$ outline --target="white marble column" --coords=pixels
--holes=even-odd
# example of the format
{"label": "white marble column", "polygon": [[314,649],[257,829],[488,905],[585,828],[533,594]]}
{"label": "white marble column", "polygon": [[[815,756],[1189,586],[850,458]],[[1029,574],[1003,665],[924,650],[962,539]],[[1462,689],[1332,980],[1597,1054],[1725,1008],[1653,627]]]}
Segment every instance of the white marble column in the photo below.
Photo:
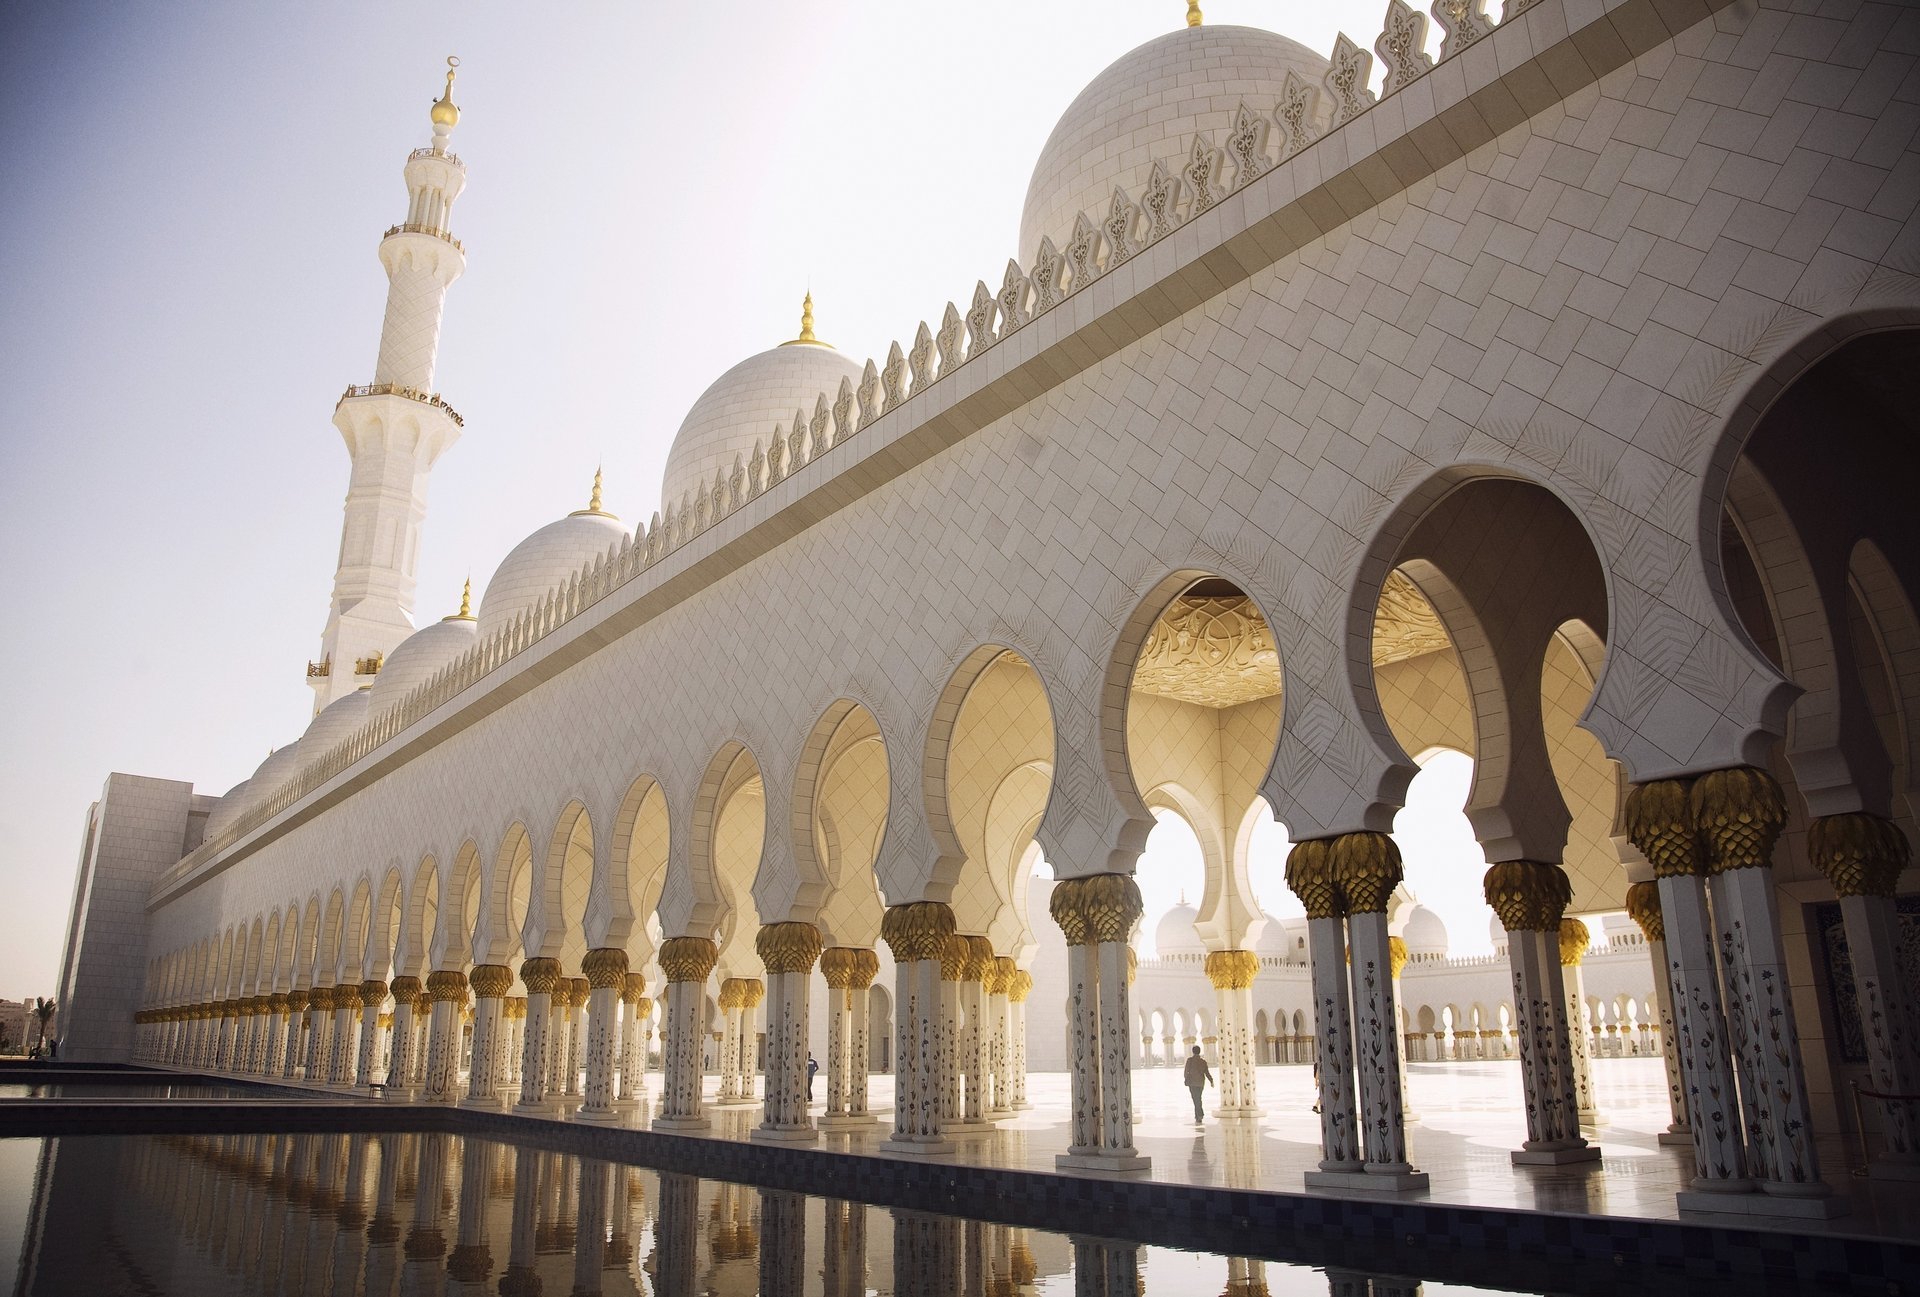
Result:
{"label": "white marble column", "polygon": [[995,958],[990,941],[983,936],[967,936],[969,956],[963,971],[963,979],[957,986],[961,1015],[958,1036],[962,1051],[962,1078],[964,1089],[962,1120],[968,1128],[987,1128],[992,1110],[992,1034],[987,1011],[989,999],[987,984]]}
{"label": "white marble column", "polygon": [[549,1112],[548,1090],[554,1016],[553,1007],[555,993],[563,981],[559,961],[550,958],[536,957],[523,961],[519,976],[528,989],[526,1023],[523,1031],[521,1077],[517,1109],[529,1113]]}
{"label": "white marble column", "polygon": [[941,958],[935,1053],[943,1128],[949,1135],[979,1129],[965,1123],[962,1075],[965,1054],[961,1046],[961,986],[965,978],[968,956],[967,939],[957,934],[948,939]]}
{"label": "white marble column", "polygon": [[1578,918],[1563,917],[1559,934],[1559,950],[1564,991],[1564,1014],[1568,1023],[1576,1112],[1581,1126],[1605,1125],[1605,1116],[1598,1111],[1594,1096],[1590,1029],[1582,968],[1584,955],[1591,941],[1590,931]]}
{"label": "white marble column", "polygon": [[[1351,1033],[1352,1014],[1346,964],[1347,955],[1345,925],[1339,913],[1318,912],[1308,900],[1308,944],[1315,1012],[1315,1059],[1322,1142],[1320,1173],[1335,1175],[1365,1173],[1359,1147]],[[1315,1173],[1308,1173],[1308,1184],[1316,1183]]]}
{"label": "white marble column", "polygon": [[1026,1002],[1034,984],[1030,970],[1016,969],[1009,988],[1011,1047],[1011,1072],[1013,1107],[1017,1112],[1031,1110],[1033,1106],[1026,1093],[1028,1073],[1027,1054]]}
{"label": "white marble column", "polygon": [[990,1116],[996,1119],[1011,1116],[1015,1110],[1012,1083],[1012,1016],[1009,995],[1018,968],[1010,956],[996,956],[984,984],[989,1028],[988,1054],[991,1083],[991,1103]]}
{"label": "white marble column", "polygon": [[951,909],[941,902],[917,902],[889,907],[883,919],[882,934],[895,960],[895,1120],[890,1138],[881,1146],[888,1151],[928,1156],[952,1152],[955,1145],[945,1136],[942,1116],[943,1086],[938,1047],[940,1026],[941,958],[955,925]]}
{"label": "white marble column", "polygon": [[607,947],[588,950],[582,965],[589,988],[584,1101],[577,1115],[579,1120],[604,1124],[616,1121],[619,1115],[615,1108],[616,1039],[620,1001],[626,985],[628,959],[624,948]]}
{"label": "white marble column", "polygon": [[721,1014],[721,1036],[718,1053],[719,1081],[716,1096],[716,1105],[735,1106],[741,1101],[742,1008],[744,1003],[746,979],[730,977],[722,979],[717,1005]]}
{"label": "white marble column", "polygon": [[1258,970],[1258,957],[1249,950],[1232,949],[1209,952],[1204,966],[1216,994],[1219,1067],[1217,1115],[1234,1118],[1258,1116],[1252,1029],[1251,987]]}
{"label": "white marble column", "polygon": [[357,1089],[368,1089],[378,1080],[376,1072],[381,1043],[380,1020],[381,1011],[388,994],[387,982],[370,978],[360,985],[361,1017],[358,1056],[356,1060],[353,1082]]}
{"label": "white marble column", "polygon": [[767,1019],[766,1082],[762,1122],[749,1135],[754,1141],[791,1143],[816,1141],[818,1134],[811,1119],[807,1100],[808,1022],[811,974],[822,948],[819,932],[813,925],[797,921],[764,925],[756,937],[756,950],[767,972]]}
{"label": "white marble column", "polygon": [[622,1015],[620,1038],[619,1084],[615,1106],[625,1109],[636,1107],[644,1096],[646,1063],[645,1035],[652,1008],[652,1001],[645,996],[645,979],[643,974],[628,971],[623,978],[621,993]]}
{"label": "white marble column", "polygon": [[504,1043],[503,1079],[506,1093],[502,1100],[510,1106],[516,1104],[519,1096],[524,1058],[524,1033],[527,1005],[526,996],[509,996],[503,999]]}
{"label": "white marble column", "polygon": [[386,1077],[386,1086],[390,1095],[411,1098],[415,1089],[414,1025],[419,1003],[424,991],[419,979],[410,975],[393,978],[390,991],[395,1003],[392,1053]]}
{"label": "white marble column", "polygon": [[878,956],[870,949],[837,946],[823,951],[819,963],[829,989],[825,1113],[817,1124],[822,1129],[839,1129],[871,1125],[874,1119],[868,1110],[868,1043],[867,1020],[870,986],[878,970]]}
{"label": "white marble column", "polygon": [[334,991],[334,1006],[327,1080],[330,1086],[346,1088],[352,1085],[355,1064],[357,1060],[360,1010],[362,1006],[358,982],[337,986]]}
{"label": "white marble column", "polygon": [[1920,1095],[1920,1008],[1909,1001],[1900,964],[1900,924],[1894,896],[1912,851],[1905,835],[1896,825],[1876,815],[1855,813],[1820,817],[1809,824],[1808,855],[1830,880],[1840,901],[1859,1015],[1866,1029],[1869,1074],[1862,1107],[1879,1115],[1879,1136],[1869,1161],[1869,1173],[1877,1179],[1920,1180],[1920,1103],[1908,1098],[1876,1098],[1872,1095]]}
{"label": "white marble column", "polygon": [[709,1122],[703,1110],[702,1082],[703,1012],[706,983],[717,960],[717,948],[711,940],[699,937],[674,937],[663,943],[659,962],[668,982],[665,1009],[661,1111],[652,1124],[655,1130],[695,1130],[708,1128]]}
{"label": "white marble column", "polygon": [[[1625,906],[1646,939],[1653,980],[1655,1011],[1658,1015],[1659,1039],[1667,1083],[1671,1119],[1668,1128],[1657,1136],[1662,1144],[1691,1145],[1693,1141],[1675,1018],[1669,956],[1657,883],[1647,880],[1629,885]],[[1648,1024],[1641,1023],[1642,1040],[1646,1037]]]}
{"label": "white marble column", "polygon": [[1359,1083],[1357,1111],[1368,1183],[1403,1191],[1427,1189],[1428,1176],[1412,1167],[1406,1135],[1399,1008],[1395,996],[1395,952],[1388,930],[1386,909],[1403,873],[1398,849],[1386,834],[1361,832],[1343,835],[1334,842],[1330,866],[1346,901],[1356,1070]]}
{"label": "white marble column", "polygon": [[330,1029],[333,1007],[333,989],[329,987],[313,987],[309,993],[307,1023],[306,1056],[302,1078],[311,1084],[325,1082],[330,1057],[331,1041]]}
{"label": "white marble column", "polygon": [[586,1012],[592,988],[586,977],[569,978],[569,993],[567,1009],[564,1063],[565,1073],[564,1085],[558,1092],[565,1097],[569,1109],[577,1108],[582,1095],[583,1075],[585,1068],[586,1030]]}
{"label": "white marble column", "polygon": [[1074,1110],[1070,1150],[1056,1157],[1059,1168],[1123,1172],[1146,1171],[1151,1163],[1133,1148],[1131,1100],[1131,1021],[1128,986],[1132,970],[1128,938],[1142,911],[1138,888],[1129,875],[1104,873],[1060,880],[1050,898],[1050,913],[1067,938],[1069,962],[1069,1013],[1074,1050]]}
{"label": "white marble column", "polygon": [[1787,817],[1781,790],[1770,774],[1753,767],[1738,767],[1699,775],[1691,790],[1691,808],[1707,852],[1713,928],[1720,953],[1736,1062],[1751,1087],[1741,1093],[1747,1114],[1749,1168],[1763,1193],[1773,1198],[1805,1200],[1783,1210],[1834,1216],[1846,1209],[1821,1179],[1809,1101],[1771,868],[1773,848]]}
{"label": "white marble column", "polygon": [[458,1069],[458,1054],[461,1038],[461,1011],[467,996],[467,979],[465,973],[455,970],[438,970],[428,976],[426,990],[431,1004],[422,1097],[425,1102],[446,1104],[457,1101]]}
{"label": "white marble column", "polygon": [[1600,1152],[1580,1134],[1572,1043],[1560,954],[1561,922],[1572,884],[1558,864],[1518,860],[1492,864],[1483,880],[1486,899],[1507,929],[1528,1138],[1510,1157],[1517,1165],[1555,1164],[1596,1159]]}
{"label": "white marble column", "polygon": [[306,989],[297,989],[286,994],[289,1013],[284,1038],[280,1072],[283,1079],[295,1079],[304,1056],[303,1032],[310,1002],[310,991]]}
{"label": "white marble column", "polygon": [[474,967],[468,980],[475,998],[471,1060],[469,1069],[467,1097],[461,1106],[484,1110],[497,1110],[501,1105],[502,1078],[500,1064],[503,1055],[504,1013],[503,998],[514,982],[513,970],[505,965],[484,964]]}

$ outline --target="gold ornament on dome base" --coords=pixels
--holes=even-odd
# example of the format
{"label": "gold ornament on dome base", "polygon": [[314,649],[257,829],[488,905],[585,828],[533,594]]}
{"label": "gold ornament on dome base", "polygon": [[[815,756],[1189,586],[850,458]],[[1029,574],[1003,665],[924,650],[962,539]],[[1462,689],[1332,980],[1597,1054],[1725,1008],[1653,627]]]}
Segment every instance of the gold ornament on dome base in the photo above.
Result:
{"label": "gold ornament on dome base", "polygon": [[624,976],[621,989],[621,999],[628,1004],[636,1004],[645,997],[646,980],[643,974],[629,971]]}
{"label": "gold ornament on dome base", "polygon": [[1544,932],[1558,934],[1564,910],[1571,898],[1571,882],[1559,865],[1520,860],[1496,863],[1489,868],[1483,880],[1485,898],[1509,932]]}
{"label": "gold ornament on dome base", "polygon": [[588,951],[582,961],[582,970],[591,989],[623,989],[629,960],[626,951],[620,948],[596,948]]}
{"label": "gold ornament on dome base", "polygon": [[659,960],[661,968],[669,982],[703,982],[710,976],[717,961],[717,948],[711,939],[699,937],[685,936],[672,938],[663,943]]}
{"label": "gold ornament on dome base", "polygon": [[812,924],[788,921],[764,925],[756,935],[755,950],[768,973],[806,973],[811,971],[821,952],[822,944],[818,929]]}
{"label": "gold ornament on dome base", "polygon": [[585,1006],[589,1000],[592,987],[585,977],[569,978],[566,984],[569,992],[568,1003],[568,1008],[579,1008]]}
{"label": "gold ornament on dome base", "polygon": [[951,907],[939,902],[913,902],[888,908],[883,916],[881,936],[887,943],[896,963],[922,962],[941,958],[948,938],[954,934],[955,922]]}
{"label": "gold ornament on dome base", "polygon": [[1009,1000],[1014,1003],[1024,1003],[1030,994],[1035,982],[1030,971],[1020,968],[1015,974],[1008,991]]}
{"label": "gold ornament on dome base", "polygon": [[314,987],[309,990],[308,997],[308,1007],[310,1011],[330,1011],[334,1006],[332,987]]}
{"label": "gold ornament on dome base", "polygon": [[426,992],[433,1002],[465,1002],[467,989],[467,978],[463,972],[448,970],[440,970],[430,973],[426,981]]}
{"label": "gold ornament on dome base", "polygon": [[1258,957],[1254,952],[1242,949],[1230,949],[1207,953],[1204,969],[1214,989],[1242,990],[1252,987],[1259,966]]}
{"label": "gold ornament on dome base", "polygon": [[1770,774],[1755,767],[1735,767],[1705,773],[1694,780],[1689,797],[1694,821],[1709,850],[1709,869],[1715,874],[1746,868],[1763,868],[1771,866],[1773,848],[1787,819],[1783,791]]}
{"label": "gold ornament on dome base", "polygon": [[1893,822],[1868,813],[1857,812],[1816,818],[1809,824],[1807,846],[1809,858],[1827,877],[1839,897],[1864,896],[1890,898],[1895,894],[1899,876],[1911,859],[1911,847],[1904,833]]}
{"label": "gold ornament on dome base", "polygon": [[963,974],[964,981],[984,983],[995,956],[990,939],[979,935],[969,935],[964,938],[967,945],[967,959]]}
{"label": "gold ornament on dome base", "polygon": [[423,992],[423,986],[419,978],[411,976],[401,976],[393,979],[390,988],[390,993],[396,1003],[410,1005],[416,1002]]}
{"label": "gold ornament on dome base", "polygon": [[947,938],[940,954],[941,980],[951,982],[965,981],[969,960],[969,949],[966,937],[955,934]]}
{"label": "gold ornament on dome base", "polygon": [[364,1006],[379,1006],[384,1004],[389,994],[389,988],[386,982],[376,979],[369,979],[362,982],[360,987],[362,1002]]}
{"label": "gold ornament on dome base", "polygon": [[1049,902],[1050,913],[1065,934],[1069,946],[1127,942],[1144,909],[1137,884],[1131,875],[1105,873],[1061,880],[1056,885]]}

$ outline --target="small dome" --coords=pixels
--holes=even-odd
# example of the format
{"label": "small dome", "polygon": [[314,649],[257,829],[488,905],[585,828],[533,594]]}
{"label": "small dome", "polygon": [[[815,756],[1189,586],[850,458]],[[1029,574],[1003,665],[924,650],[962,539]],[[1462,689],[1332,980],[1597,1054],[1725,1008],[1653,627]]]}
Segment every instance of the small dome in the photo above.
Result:
{"label": "small dome", "polygon": [[1183,900],[1170,909],[1157,924],[1155,931],[1155,948],[1157,957],[1164,958],[1179,955],[1201,955],[1205,953],[1205,944],[1195,928],[1198,911]]}
{"label": "small dome", "polygon": [[1304,918],[1281,919],[1267,916],[1267,921],[1255,943],[1255,953],[1261,957],[1282,958],[1291,958],[1298,953],[1296,942],[1296,934],[1304,931]]}
{"label": "small dome", "polygon": [[1208,25],[1184,27],[1141,45],[1106,68],[1073,100],[1047,140],[1030,180],[1020,224],[1018,259],[1029,264],[1043,234],[1064,246],[1079,212],[1096,219],[1105,213],[1116,185],[1137,201],[1156,160],[1172,167],[1185,158],[1196,133],[1207,132],[1215,147],[1223,147],[1239,104],[1269,115],[1281,98],[1288,71],[1317,87],[1330,66],[1323,56],[1281,35],[1256,28]]}
{"label": "small dome", "polygon": [[767,443],[777,428],[788,429],[797,410],[810,418],[821,394],[833,403],[843,377],[858,385],[864,369],[826,343],[796,341],[755,354],[733,366],[705,390],[686,415],[668,454],[662,489],[662,507],[680,508],[684,498],[699,488],[710,488],[717,473],[730,474],[736,458],[750,460],[756,443]]}
{"label": "small dome", "polygon": [[253,805],[277,790],[297,769],[301,759],[301,740],[296,740],[269,754],[245,785],[247,792],[245,806]]}
{"label": "small dome", "polygon": [[371,685],[356,690],[330,703],[312,722],[300,741],[302,754],[301,765],[320,759],[357,730],[367,718],[371,695]]}
{"label": "small dome", "polygon": [[369,715],[380,715],[401,701],[414,689],[473,646],[477,640],[477,621],[471,616],[455,616],[426,626],[403,641],[387,656],[373,683]]}
{"label": "small dome", "polygon": [[1448,934],[1444,923],[1436,913],[1423,905],[1415,905],[1407,920],[1403,936],[1410,957],[1428,957],[1445,958],[1449,948]]}
{"label": "small dome", "polygon": [[577,512],[538,529],[515,546],[497,568],[486,589],[480,608],[477,630],[481,639],[493,635],[597,557],[629,535],[616,516],[589,509]]}
{"label": "small dome", "polygon": [[240,813],[246,805],[246,797],[251,780],[243,780],[226,793],[209,813],[203,832],[203,840],[210,840],[225,829]]}

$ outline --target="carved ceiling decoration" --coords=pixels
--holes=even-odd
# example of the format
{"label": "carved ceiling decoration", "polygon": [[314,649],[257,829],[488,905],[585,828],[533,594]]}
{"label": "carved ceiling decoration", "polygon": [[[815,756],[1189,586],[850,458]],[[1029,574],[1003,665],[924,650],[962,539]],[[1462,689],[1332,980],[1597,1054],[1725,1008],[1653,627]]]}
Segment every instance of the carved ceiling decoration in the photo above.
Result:
{"label": "carved ceiling decoration", "polygon": [[1387,577],[1375,616],[1372,655],[1376,667],[1451,648],[1451,643],[1433,608],[1409,579],[1398,570]]}
{"label": "carved ceiling decoration", "polygon": [[1269,630],[1252,602],[1242,594],[1220,596],[1190,593],[1177,597],[1156,621],[1139,656],[1132,687],[1179,701],[1217,708],[1230,707],[1281,693],[1280,663]]}
{"label": "carved ceiling decoration", "polygon": [[[1132,688],[1171,699],[1214,708],[1225,708],[1281,694],[1282,677],[1277,653],[1269,630],[1253,602],[1221,581],[1200,584],[1174,600],[1153,626],[1136,665]],[[1451,647],[1435,611],[1409,579],[1397,571],[1387,578],[1374,623],[1373,662],[1382,666]]]}

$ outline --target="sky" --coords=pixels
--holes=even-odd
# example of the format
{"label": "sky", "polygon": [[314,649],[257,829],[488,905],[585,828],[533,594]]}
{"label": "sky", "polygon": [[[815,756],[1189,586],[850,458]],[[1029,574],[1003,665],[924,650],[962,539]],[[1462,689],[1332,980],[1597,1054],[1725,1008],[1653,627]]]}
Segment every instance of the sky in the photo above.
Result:
{"label": "sky", "polygon": [[[705,385],[743,357],[795,334],[801,295],[812,287],[819,335],[855,358],[878,357],[1006,265],[1034,158],[1064,107],[1108,62],[1184,22],[1185,0],[972,0],[960,6],[877,0],[560,5],[13,0],[0,6],[0,602],[0,673],[16,683],[0,763],[0,997],[53,993],[85,813],[111,770],[185,780],[218,795],[304,729],[312,705],[303,665],[318,653],[338,544],[349,460],[329,417],[342,389],[371,378],[386,284],[375,245],[405,213],[404,156],[424,143],[448,53],[461,57],[454,144],[470,171],[451,223],[470,260],[448,299],[435,385],[466,419],[464,436],[432,472],[415,623],[454,612],[467,575],[477,590],[518,538],[585,503],[595,465],[605,465],[607,506],[630,525],[651,513],[672,434]],[[1210,0],[1207,21],[1270,27],[1325,53],[1339,28],[1370,47],[1385,4]]]}

